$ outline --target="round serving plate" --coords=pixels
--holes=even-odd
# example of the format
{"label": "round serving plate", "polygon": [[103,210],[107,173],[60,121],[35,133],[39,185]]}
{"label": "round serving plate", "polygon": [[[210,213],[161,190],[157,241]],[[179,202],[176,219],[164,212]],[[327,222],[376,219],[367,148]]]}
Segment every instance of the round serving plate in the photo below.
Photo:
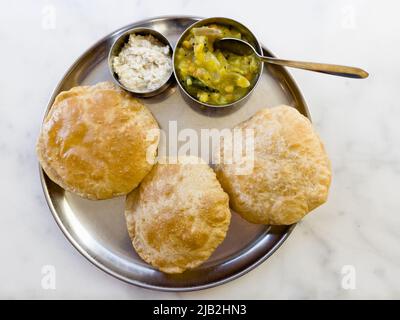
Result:
{"label": "round serving plate", "polygon": [[[132,246],[126,228],[124,214],[124,196],[110,200],[94,201],[83,199],[64,190],[49,179],[40,168],[41,180],[45,196],[52,213],[61,230],[76,249],[93,264],[113,276],[128,283],[151,289],[170,291],[183,291],[198,290],[213,287],[237,278],[254,268],[268,258],[288,237],[294,226],[273,227],[250,224],[233,212],[231,223],[226,239],[206,262],[195,269],[179,275],[168,275],[156,270],[139,258]],[[309,118],[307,107],[299,89],[287,71],[279,66],[265,65],[262,77],[256,89],[244,105],[237,108],[212,108],[204,109],[188,104],[175,84],[159,96],[141,100],[151,110],[161,128],[167,132],[171,121],[176,121],[177,130],[189,128],[199,131],[203,128],[229,128],[248,118],[261,108],[284,104],[293,106]],[[47,113],[55,98],[60,92],[79,85],[91,85],[101,81],[112,81],[107,64],[107,57],[110,47],[118,36],[130,28],[137,27],[153,28],[166,36],[174,46],[182,31],[201,18],[184,16],[169,16],[144,20],[126,26],[110,34],[99,41],[84,53],[67,72],[54,91],[47,107]],[[273,55],[264,47],[264,55]]]}

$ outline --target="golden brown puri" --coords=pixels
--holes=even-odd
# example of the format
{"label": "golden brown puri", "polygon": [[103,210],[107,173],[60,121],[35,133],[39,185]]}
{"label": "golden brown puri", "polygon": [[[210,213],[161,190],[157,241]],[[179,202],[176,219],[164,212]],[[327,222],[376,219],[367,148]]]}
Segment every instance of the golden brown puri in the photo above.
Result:
{"label": "golden brown puri", "polygon": [[[216,166],[217,176],[225,191],[229,194],[231,207],[247,220],[253,223],[279,225],[287,225],[297,222],[309,212],[326,201],[331,180],[331,174],[330,163],[322,143],[309,120],[292,107],[282,105],[274,108],[261,110],[248,120],[239,124],[236,129],[254,129],[254,166],[250,175],[236,175],[237,163],[229,164],[220,164]],[[225,151],[222,146],[221,153]]]}
{"label": "golden brown puri", "polygon": [[[49,112],[44,121],[37,145],[37,152],[39,160],[44,170],[51,180],[67,190],[89,199],[104,199],[126,194],[136,187],[153,166],[151,160],[155,160],[159,138],[158,125],[148,109],[135,99],[111,83],[105,82],[92,86],[79,86],[60,93],[56,98]],[[156,133],[152,139],[147,139],[150,131]]]}
{"label": "golden brown puri", "polygon": [[[225,238],[231,218],[228,196],[221,187],[212,169],[203,161],[194,157],[181,157],[179,163],[173,164],[161,161],[155,165],[149,174],[145,177],[140,186],[127,196],[126,208],[125,212],[128,230],[133,246],[141,258],[163,272],[168,273],[181,273],[188,269],[194,268],[207,260],[217,247]],[[185,163],[194,159],[197,163]]]}

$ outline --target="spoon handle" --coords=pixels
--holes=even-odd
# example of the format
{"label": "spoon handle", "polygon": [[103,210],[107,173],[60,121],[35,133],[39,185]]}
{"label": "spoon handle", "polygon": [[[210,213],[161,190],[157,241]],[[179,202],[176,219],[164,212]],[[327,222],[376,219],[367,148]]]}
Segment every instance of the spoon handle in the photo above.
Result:
{"label": "spoon handle", "polygon": [[367,78],[369,74],[365,71],[359,68],[346,66],[337,65],[320,63],[306,62],[289,60],[285,60],[276,58],[260,56],[260,57],[264,62],[272,64],[290,67],[312,71],[324,73],[339,76],[351,78]]}

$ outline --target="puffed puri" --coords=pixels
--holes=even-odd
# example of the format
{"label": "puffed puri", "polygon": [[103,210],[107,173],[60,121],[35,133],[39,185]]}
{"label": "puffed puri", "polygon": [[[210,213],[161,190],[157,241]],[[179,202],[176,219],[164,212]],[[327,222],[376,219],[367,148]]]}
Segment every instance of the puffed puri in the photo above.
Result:
{"label": "puffed puri", "polygon": [[106,199],[127,194],[134,189],[151,169],[156,158],[160,134],[158,124],[149,110],[137,100],[112,83],[108,82],[103,82],[92,86],[78,86],[66,91],[61,92],[56,98],[44,121],[36,147],[39,160],[42,167],[50,179],[66,190],[74,193],[82,197],[94,200]]}
{"label": "puffed puri", "polygon": [[173,274],[194,268],[205,262],[225,238],[230,222],[231,216],[228,196],[223,190],[219,183],[213,170],[202,160],[196,157],[161,158],[138,187],[127,196],[125,213],[128,232],[134,248],[141,258],[162,272]]}
{"label": "puffed puri", "polygon": [[230,154],[231,150],[225,150],[225,148],[232,148],[232,144],[221,144],[220,153],[220,162],[215,168],[218,179],[230,198],[230,204],[233,209],[249,222],[257,224],[280,225],[289,225],[297,222],[308,213],[322,204],[326,201],[331,181],[331,169],[329,160],[321,140],[309,120],[294,108],[289,106],[282,105],[276,107],[263,109],[259,111],[249,119],[237,125],[234,129],[243,130],[249,129],[253,133],[254,141],[253,146],[252,169],[241,175],[239,168],[243,165],[234,159],[231,163],[224,163],[224,154]]}

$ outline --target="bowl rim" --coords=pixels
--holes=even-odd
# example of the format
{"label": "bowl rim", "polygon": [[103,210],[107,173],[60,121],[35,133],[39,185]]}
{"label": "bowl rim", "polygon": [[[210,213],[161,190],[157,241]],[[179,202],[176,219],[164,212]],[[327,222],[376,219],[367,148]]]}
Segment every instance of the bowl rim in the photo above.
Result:
{"label": "bowl rim", "polygon": [[174,48],[168,38],[158,31],[154,29],[146,27],[134,27],[125,31],[118,36],[114,41],[109,49],[107,58],[108,68],[110,74],[115,83],[123,89],[141,98],[152,97],[161,93],[169,87],[172,81],[173,77],[173,65],[166,81],[162,83],[159,87],[153,90],[147,91],[135,91],[127,87],[120,82],[113,68],[112,63],[112,59],[115,55],[113,51],[115,47],[123,38],[132,34],[147,34],[152,35],[158,40],[169,47],[171,53],[170,54],[171,63],[173,64],[173,56]]}
{"label": "bowl rim", "polygon": [[237,100],[226,104],[220,105],[211,104],[200,101],[191,95],[187,91],[180,82],[176,69],[175,65],[175,61],[176,53],[178,46],[191,29],[197,26],[201,26],[208,23],[218,23],[214,20],[223,20],[222,24],[226,24],[226,22],[232,22],[239,25],[243,28],[254,38],[256,46],[254,46],[257,53],[262,55],[263,53],[262,45],[254,33],[245,25],[239,21],[234,19],[220,16],[212,17],[204,18],[195,22],[184,30],[176,42],[174,48],[172,57],[173,69],[173,73],[178,86],[185,95],[191,100],[199,105],[211,108],[220,108],[233,107],[239,105],[247,99],[256,88],[260,80],[263,73],[263,69],[264,65],[262,61],[260,61],[260,67],[258,73],[257,78],[252,87],[244,96]]}

